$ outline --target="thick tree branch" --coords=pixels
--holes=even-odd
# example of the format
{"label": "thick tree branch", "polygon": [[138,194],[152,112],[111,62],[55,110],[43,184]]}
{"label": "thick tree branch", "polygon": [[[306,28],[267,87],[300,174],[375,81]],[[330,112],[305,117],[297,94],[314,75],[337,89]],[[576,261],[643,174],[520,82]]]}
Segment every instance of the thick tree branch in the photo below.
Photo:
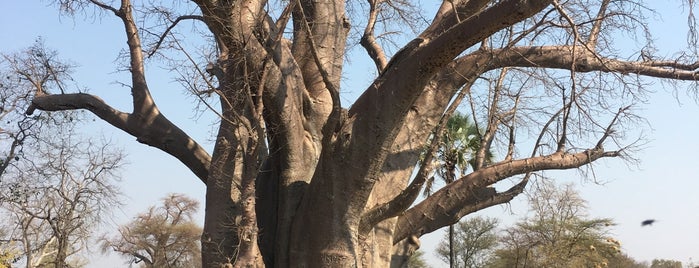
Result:
{"label": "thick tree branch", "polygon": [[129,114],[117,110],[108,105],[100,98],[91,94],[81,93],[77,93],[73,94],[62,94],[52,95],[40,94],[35,96],[26,112],[27,115],[32,115],[36,109],[47,111],[58,111],[84,109],[93,113],[110,124],[129,133],[127,123]]}
{"label": "thick tree branch", "polygon": [[31,114],[37,109],[48,111],[54,111],[84,109],[90,111],[110,124],[136,137],[138,141],[158,148],[175,157],[188,167],[202,182],[206,183],[211,156],[202,147],[162,115],[158,117],[148,124],[144,124],[141,120],[133,115],[116,110],[97,97],[89,94],[81,93],[74,94],[39,95],[34,98],[26,113]]}
{"label": "thick tree branch", "polygon": [[118,128],[136,137],[138,141],[158,148],[176,157],[198,176],[206,184],[211,157],[202,147],[160,113],[151,96],[148,87],[145,73],[143,52],[137,26],[132,13],[133,8],[129,0],[121,0],[121,6],[118,10],[101,2],[92,0],[92,3],[104,9],[112,11],[122,21],[126,35],[130,61],[130,68],[132,83],[131,88],[133,107],[133,112],[129,114],[115,110],[100,99],[92,95],[82,93],[53,95],[37,94],[26,113],[31,114],[36,108],[50,111],[80,109],[86,109]]}
{"label": "thick tree branch", "polygon": [[[454,84],[451,78],[460,71],[454,69],[451,63],[437,75],[418,98],[410,109],[403,125],[391,146],[391,151],[387,157],[378,180],[366,205],[366,211],[389,202],[403,202],[412,203],[412,196],[419,195],[421,188],[419,184],[420,179],[415,178],[410,182],[415,163],[419,162],[421,152],[425,150],[424,142],[428,140],[444,113],[444,107],[448,106],[453,96],[459,89],[470,92],[463,84]],[[390,248],[394,244],[393,233],[397,217],[378,222],[367,236],[377,238],[371,242],[382,248]],[[469,81],[475,81],[477,76],[469,76],[473,73],[464,73]],[[390,201],[395,198],[402,199],[402,201]],[[408,188],[404,187],[396,187],[411,184]],[[402,250],[408,250],[401,246]],[[364,219],[364,223],[368,222]],[[415,245],[410,243],[405,244]]]}
{"label": "thick tree branch", "polygon": [[[544,9],[551,1],[532,0],[530,1],[503,1],[481,12],[480,16],[472,16],[451,28],[430,41],[419,38],[412,41],[392,58],[384,72],[355,103],[349,111],[349,116],[353,118],[352,133],[363,133],[363,135],[352,135],[348,148],[348,158],[353,160],[356,167],[349,171],[352,177],[357,179],[356,190],[352,190],[352,195],[358,205],[363,206],[383,165],[387,153],[408,111],[435,73],[442,69],[464,50],[476,44],[488,36],[505,27],[516,23]],[[368,152],[365,148],[371,148]]]}
{"label": "thick tree branch", "polygon": [[[339,95],[339,89],[335,84],[335,80],[326,69],[320,55],[319,48],[313,38],[307,38],[308,42],[308,48],[310,51],[317,69],[320,74],[320,76],[325,87],[329,92],[332,103],[332,111],[329,118],[326,122],[323,128],[323,133],[325,137],[329,137],[334,130],[339,122],[339,115],[341,107]],[[310,20],[305,16],[305,12],[299,12],[301,17],[300,22],[306,33],[309,37],[313,36],[313,33],[308,22]],[[297,5],[302,6],[299,0],[297,0]]]}
{"label": "thick tree branch", "polygon": [[[425,150],[424,143],[439,124],[440,119],[444,116],[444,107],[448,106],[457,91],[470,92],[470,86],[482,72],[486,64],[473,64],[473,62],[487,62],[490,56],[482,53],[469,57],[472,62],[459,67],[453,63],[443,69],[440,73],[436,75],[410,109],[404,124],[391,147],[392,151],[387,157],[379,179],[372,194],[372,198],[368,204],[360,226],[369,222],[368,218],[373,217],[368,210],[380,211],[388,206],[392,210],[403,206],[406,202],[409,205],[413,203],[414,197],[420,193],[422,184],[428,172],[419,172],[424,175],[417,175],[407,188],[399,188],[395,185],[407,185],[413,169],[408,163],[414,163],[418,161],[420,153]],[[394,229],[395,219],[390,219],[381,222],[375,226],[374,232],[387,228]],[[379,214],[386,213],[380,218],[392,214],[387,211],[376,213]],[[392,239],[385,242],[389,245],[395,244]]]}
{"label": "thick tree branch", "polygon": [[[120,9],[114,13],[122,20],[126,35],[130,61],[129,66],[132,81],[131,90],[133,101],[133,113],[139,115],[146,121],[154,120],[154,118],[160,114],[151,96],[147,85],[144,64],[144,59],[142,47],[136,23],[133,17],[133,8],[130,0],[122,0]],[[109,7],[103,7],[103,4],[95,3],[98,6],[109,9]]]}
{"label": "thick tree branch", "polygon": [[495,195],[494,190],[485,190],[487,186],[508,177],[543,170],[576,168],[590,163],[600,158],[618,156],[618,152],[612,151],[605,151],[601,148],[585,150],[577,153],[565,153],[559,152],[549,155],[502,162],[488,166],[467,175],[441,189],[423,201],[407,211],[399,218],[394,236],[394,241],[399,241],[412,234],[421,235],[428,233],[450,224],[455,214],[462,209],[464,205],[471,204],[474,200],[483,200]]}
{"label": "thick tree branch", "polygon": [[589,72],[598,71],[610,73],[643,75],[652,77],[694,81],[699,80],[699,62],[686,63],[668,60],[642,61],[627,61],[608,58],[599,55],[583,47],[574,50],[576,55],[572,55],[573,51],[572,46],[532,46],[530,47],[518,47],[480,50],[458,58],[452,63],[456,72],[451,72],[448,78],[455,87],[467,83],[466,77],[474,74],[478,75],[483,72],[500,68],[513,67],[552,68],[570,70],[574,63],[576,72]]}
{"label": "thick tree branch", "polygon": [[[694,69],[699,68],[697,63],[686,64],[674,61],[631,62],[607,59],[603,59],[584,48],[576,49],[577,57],[571,56],[572,48],[564,46],[550,47],[518,47],[494,50],[481,50],[458,59],[454,63],[454,69],[459,71],[448,72],[443,79],[451,82],[455,87],[466,82],[468,77],[482,73],[478,67],[488,70],[510,66],[570,69],[574,58],[580,59],[588,68],[581,68],[577,66],[576,71],[598,71],[626,73],[634,73],[659,77],[676,78],[691,80],[695,79]],[[430,108],[432,103],[427,103],[428,106],[421,105],[416,109],[439,109],[435,107]],[[590,62],[590,58],[597,61]]]}
{"label": "thick tree branch", "polygon": [[425,39],[431,39],[446,31],[451,27],[461,22],[482,11],[491,0],[444,0],[440,6],[431,24],[420,36]]}
{"label": "thick tree branch", "polygon": [[[349,25],[344,13],[337,12],[344,9],[344,3],[336,3],[317,1],[295,0],[299,2],[294,7],[292,14],[294,29],[292,52],[303,74],[303,80],[310,95],[315,98],[327,93],[329,89],[325,80],[329,79],[334,88],[339,88],[340,75],[342,70],[344,48]],[[328,75],[323,75],[318,68],[317,60],[320,64]],[[318,60],[311,53],[318,54]]]}
{"label": "thick tree branch", "polygon": [[628,61],[606,58],[604,58],[590,51],[583,47],[579,47],[575,50],[570,46],[541,46],[539,47],[518,47],[509,49],[497,50],[492,51],[496,56],[495,65],[503,65],[523,67],[555,68],[569,70],[574,63],[576,72],[587,72],[598,71],[611,73],[628,74],[635,74],[653,77],[692,81],[699,80],[699,74],[697,73],[699,66],[699,62],[685,64],[675,61]]}
{"label": "thick tree branch", "polygon": [[[464,206],[460,209],[458,211],[452,219],[453,220],[453,224],[457,222],[464,216],[477,211],[497,205],[506,203],[510,201],[515,197],[523,192],[528,182],[530,177],[534,173],[527,173],[520,181],[519,183],[511,187],[507,191],[496,193],[494,188],[490,187],[487,187],[480,190],[480,194],[474,193],[474,202],[470,203],[466,206]],[[488,194],[492,192],[492,196]]]}
{"label": "thick tree branch", "polygon": [[[506,203],[510,201],[523,192],[528,182],[528,178],[532,173],[528,173],[520,182],[504,192],[496,192],[494,188],[488,187],[478,189],[472,192],[472,196],[466,203],[467,205],[462,206],[450,219],[451,223],[447,225],[455,224],[464,216],[477,211],[490,207]],[[409,234],[403,239],[417,239],[421,234],[417,233],[415,234]],[[403,240],[395,240],[396,244]],[[402,239],[399,237],[394,237],[394,239]],[[438,229],[444,227],[444,226],[436,228]]]}
{"label": "thick tree branch", "polygon": [[362,216],[359,227],[360,235],[364,235],[378,223],[386,219],[397,216],[399,213],[404,211],[415,201],[428,177],[433,172],[433,160],[436,153],[442,140],[447,123],[459,106],[466,94],[470,89],[471,83],[462,89],[443,114],[432,135],[432,140],[429,146],[424,153],[424,157],[420,162],[420,167],[415,177],[407,188],[403,190],[400,194],[388,202],[376,206],[365,212]]}
{"label": "thick tree branch", "polygon": [[361,38],[360,43],[366,50],[370,57],[374,62],[378,71],[378,72],[382,72],[385,67],[387,63],[386,56],[381,46],[377,43],[374,35],[374,31],[377,18],[379,14],[380,9],[378,7],[383,0],[368,0],[370,7],[370,11],[368,20],[363,34]]}

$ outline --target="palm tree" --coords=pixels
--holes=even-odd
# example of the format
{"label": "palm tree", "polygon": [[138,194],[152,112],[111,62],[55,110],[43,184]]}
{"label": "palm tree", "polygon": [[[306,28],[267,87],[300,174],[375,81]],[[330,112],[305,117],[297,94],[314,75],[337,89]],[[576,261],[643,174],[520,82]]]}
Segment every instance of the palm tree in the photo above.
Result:
{"label": "palm tree", "polygon": [[[448,120],[442,135],[441,140],[434,159],[436,168],[435,171],[435,176],[430,177],[426,182],[424,193],[425,197],[431,195],[434,185],[435,177],[439,177],[445,184],[449,184],[455,181],[457,177],[457,172],[460,176],[465,174],[469,166],[473,167],[475,163],[475,154],[480,149],[481,141],[481,135],[478,129],[466,115],[455,112]],[[449,225],[449,260],[451,268],[456,267],[455,259],[454,244],[454,225]],[[492,153],[486,151],[486,164],[491,159]]]}

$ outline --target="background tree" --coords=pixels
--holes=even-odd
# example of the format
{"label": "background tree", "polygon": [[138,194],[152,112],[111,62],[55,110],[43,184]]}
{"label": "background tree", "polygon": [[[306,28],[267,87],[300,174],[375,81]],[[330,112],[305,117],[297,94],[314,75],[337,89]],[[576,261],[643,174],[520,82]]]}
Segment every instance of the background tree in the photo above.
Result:
{"label": "background tree", "polygon": [[673,260],[661,259],[654,259],[651,263],[650,268],[682,268],[682,262]]}
{"label": "background tree", "polygon": [[147,212],[140,214],[131,222],[119,227],[119,235],[115,237],[102,239],[102,247],[103,251],[113,250],[132,260],[136,263],[143,262],[142,267],[201,267],[200,250],[200,243],[201,229],[192,218],[198,209],[199,203],[195,200],[179,194],[171,194],[164,198],[161,206],[149,208]]}
{"label": "background tree", "polygon": [[420,250],[418,250],[413,254],[412,254],[407,264],[407,268],[427,268],[431,267],[427,264],[427,262],[424,258],[424,251]]}
{"label": "background tree", "polygon": [[40,266],[61,267],[79,262],[79,254],[88,248],[88,240],[107,212],[119,204],[118,191],[114,183],[122,156],[109,150],[107,146],[86,141],[76,142],[70,133],[57,133],[55,128],[51,134],[58,138],[47,137],[36,144],[40,146],[33,151],[25,149],[22,156],[32,160],[19,164],[12,164],[20,169],[4,173],[4,182],[8,187],[1,193],[3,202],[0,208],[5,223],[13,229],[9,237],[21,245],[21,255],[25,259],[27,267],[36,267]]}
{"label": "background tree", "polygon": [[[422,235],[457,222],[462,216],[487,207],[507,202],[522,192],[531,174],[544,170],[578,168],[608,157],[629,156],[636,137],[624,137],[624,130],[635,125],[634,105],[645,101],[642,76],[697,81],[696,49],[674,58],[661,57],[670,53],[655,51],[647,25],[648,14],[641,0],[552,0],[444,1],[428,14],[405,0],[349,1],[342,0],[250,1],[196,0],[176,3],[157,1],[134,5],[130,1],[64,0],[55,2],[61,11],[74,15],[95,10],[122,23],[119,30],[127,41],[120,68],[128,71],[131,106],[123,112],[94,95],[77,92],[49,92],[37,86],[28,112],[86,109],[140,142],[158,148],[181,161],[207,186],[206,211],[202,242],[204,266],[341,267],[387,266],[394,258],[408,258]],[[475,155],[475,169],[411,207],[427,179],[429,160],[413,178],[413,168],[418,161],[436,126],[450,117],[461,99],[468,100],[475,126],[483,131],[480,150]],[[180,83],[220,118],[213,148],[210,153],[163,114],[151,94],[147,65],[167,63]],[[360,43],[376,66],[376,75],[351,106],[341,104],[340,87],[347,44]],[[391,48],[379,38],[397,30],[408,43],[390,57]],[[619,47],[620,32],[638,36],[632,49]],[[402,20],[413,26],[414,33],[395,28]],[[501,157],[487,163],[484,154],[491,149]],[[490,186],[504,180],[516,182],[500,190]],[[689,34],[690,44],[696,44],[696,34]],[[501,87],[485,86],[499,80]],[[423,19],[427,25],[415,25]]]}
{"label": "background tree", "polygon": [[[57,113],[43,113],[35,115],[27,115],[25,112],[30,105],[35,88],[41,88],[49,92],[57,91],[63,93],[66,80],[70,80],[71,71],[73,66],[59,59],[56,52],[46,49],[42,39],[37,39],[34,45],[24,50],[13,53],[2,53],[0,60],[0,184],[2,181],[4,173],[23,157],[24,148],[32,148],[43,137],[38,137],[44,132],[52,132],[51,128],[71,123],[78,120],[81,114],[77,112]],[[44,133],[44,137],[50,136]]]}
{"label": "background tree", "polygon": [[22,258],[27,267],[58,267],[77,266],[82,262],[80,254],[88,249],[88,240],[105,215],[113,208],[119,205],[119,192],[115,185],[124,155],[107,142],[94,140],[76,133],[84,116],[75,112],[62,114],[43,112],[30,116],[25,114],[36,87],[50,92],[64,90],[63,80],[69,78],[70,66],[60,63],[55,53],[45,49],[42,42],[38,40],[35,45],[23,52],[14,54],[3,54],[0,63],[3,78],[0,84],[0,111],[0,151],[3,155],[0,165],[0,217],[2,224],[8,228],[3,240],[15,243],[15,260]]}
{"label": "background tree", "polygon": [[19,252],[16,241],[10,238],[4,225],[0,221],[0,268],[12,268],[12,263],[16,262],[18,258]]}
{"label": "background tree", "polygon": [[[455,231],[453,249],[456,256],[454,264],[455,267],[464,267],[469,268],[484,267],[489,258],[492,251],[496,248],[498,239],[496,229],[498,224],[498,220],[493,218],[475,217],[464,219],[458,223]],[[450,259],[449,235],[447,234],[446,239],[441,241],[437,248],[437,253],[442,260],[449,263]]]}
{"label": "background tree", "polygon": [[608,267],[614,267],[635,268],[647,268],[650,266],[646,263],[637,261],[626,254],[622,252],[622,253],[616,255],[608,260]]}
{"label": "background tree", "polygon": [[538,183],[538,188],[534,193],[529,195],[529,199],[532,215],[517,223],[514,227],[507,229],[501,239],[502,247],[495,252],[495,256],[492,262],[493,267],[604,267],[609,264],[609,260],[620,253],[620,242],[608,236],[608,230],[613,224],[610,219],[589,218],[586,213],[585,201],[580,197],[571,184],[567,184],[559,188],[553,183],[545,180]]}

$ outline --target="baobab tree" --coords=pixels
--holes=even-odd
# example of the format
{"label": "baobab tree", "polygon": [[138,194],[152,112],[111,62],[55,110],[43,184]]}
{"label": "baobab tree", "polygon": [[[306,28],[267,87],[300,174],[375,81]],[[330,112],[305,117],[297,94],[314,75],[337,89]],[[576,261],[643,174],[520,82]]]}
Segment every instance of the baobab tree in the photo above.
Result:
{"label": "baobab tree", "polygon": [[[97,8],[98,14],[121,21],[120,35],[125,33],[125,68],[130,74],[131,111],[121,111],[95,95],[37,88],[29,112],[86,109],[115,127],[178,159],[206,185],[206,211],[202,242],[203,267],[385,267],[408,256],[419,243],[420,236],[456,222],[464,215],[511,200],[521,193],[532,173],[543,170],[580,168],[603,158],[626,156],[634,146],[634,138],[624,138],[624,129],[634,123],[633,106],[644,99],[641,76],[672,80],[695,81],[697,64],[692,54],[670,59],[662,58],[652,45],[642,0],[498,0],[445,0],[430,15],[411,5],[411,1],[385,0],[355,1],[334,0],[250,1],[196,0],[176,3],[155,1],[134,6],[130,1],[58,0],[59,9],[70,14]],[[430,135],[440,136],[445,121],[463,100],[480,133],[481,149],[474,154],[473,170],[411,207],[428,175],[436,143],[427,144]],[[171,63],[180,83],[220,118],[213,151],[208,151],[159,111],[157,100],[151,96],[145,64],[161,60]],[[376,76],[352,105],[342,105],[341,80],[348,43],[359,42],[376,66]],[[413,25],[421,18],[428,18],[425,27],[414,26],[415,36],[394,54],[382,39],[402,19]],[[642,50],[630,52],[615,48],[619,32],[635,34]],[[507,179],[516,182],[501,191],[491,185]],[[202,53],[191,50],[193,44],[210,48]],[[496,154],[492,161],[485,161],[488,150]],[[426,158],[419,158],[427,147]]]}
{"label": "baobab tree", "polygon": [[103,253],[112,250],[135,263],[144,262],[141,266],[150,267],[200,267],[199,254],[199,238],[202,230],[193,219],[193,215],[198,211],[199,202],[181,194],[169,194],[162,199],[162,204],[158,206],[152,206],[145,212],[138,215],[130,222],[119,227],[119,234],[113,237],[103,236],[100,240]]}

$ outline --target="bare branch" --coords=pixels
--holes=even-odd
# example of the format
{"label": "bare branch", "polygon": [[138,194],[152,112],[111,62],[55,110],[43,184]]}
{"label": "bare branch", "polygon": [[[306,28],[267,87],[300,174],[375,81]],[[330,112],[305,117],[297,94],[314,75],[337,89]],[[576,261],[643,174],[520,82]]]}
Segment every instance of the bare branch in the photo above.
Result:
{"label": "bare branch", "polygon": [[487,116],[488,120],[486,127],[485,132],[480,139],[481,144],[477,152],[476,151],[474,170],[479,169],[484,166],[487,154],[491,147],[493,140],[498,129],[498,125],[501,120],[501,116],[499,110],[500,101],[503,84],[509,68],[502,68],[500,72],[493,88],[492,99],[490,102]]}
{"label": "bare branch", "polygon": [[626,106],[628,107],[620,108],[619,110],[615,115],[613,119],[610,122],[605,131],[603,135],[598,141],[596,145],[596,148],[603,148],[603,144],[608,137],[613,133],[613,127],[617,122],[620,116],[621,115],[627,111],[630,107],[631,106]]}
{"label": "bare branch", "polygon": [[291,17],[292,12],[296,6],[297,1],[289,1],[289,2],[285,7],[278,19],[275,23],[275,27],[277,31],[277,36],[272,39],[269,40],[274,42],[272,43],[274,44],[281,44],[281,42],[284,32],[283,28],[284,29],[291,18],[292,16]]}
{"label": "bare branch", "polygon": [[113,183],[115,172],[122,164],[123,157],[119,151],[110,150],[107,143],[97,145],[88,138],[75,136],[76,124],[68,122],[56,128],[46,129],[39,129],[36,137],[32,137],[32,147],[24,148],[24,159],[13,166],[9,180],[4,181],[3,188],[10,190],[0,193],[3,206],[3,213],[7,212],[17,218],[16,228],[22,232],[15,235],[23,241],[20,247],[28,262],[36,266],[51,263],[65,268],[67,259],[78,251],[83,249],[89,237],[105,212],[119,205],[119,193]]}
{"label": "bare branch", "polygon": [[594,49],[598,42],[598,38],[602,27],[603,19],[607,10],[608,5],[610,2],[610,0],[603,0],[601,4],[597,15],[594,22],[593,26],[591,30],[586,44],[590,48]]}
{"label": "bare branch", "polygon": [[374,62],[379,73],[383,71],[387,64],[386,56],[383,50],[376,41],[374,34],[374,30],[376,23],[377,18],[380,11],[378,7],[383,0],[368,0],[370,7],[370,11],[368,20],[363,34],[361,38],[360,43],[366,50],[370,57]]}
{"label": "bare branch", "polygon": [[175,19],[170,26],[169,25],[166,29],[161,35],[158,41],[155,46],[150,53],[148,53],[147,57],[151,58],[150,57],[155,54],[162,43],[171,30],[181,21],[186,20],[195,20],[204,21],[203,16],[197,15],[187,15],[183,16],[180,16]]}
{"label": "bare branch", "polygon": [[[103,9],[113,12],[115,15],[120,16],[121,12],[122,11],[111,6],[100,1],[94,0],[90,0],[90,2]],[[122,7],[124,3],[124,1],[123,0],[122,3]]]}
{"label": "bare branch", "polygon": [[504,161],[508,161],[513,159],[515,150],[516,139],[515,135],[517,108],[519,104],[520,97],[518,94],[515,99],[515,103],[514,103],[512,119],[510,121],[508,126],[509,132],[508,143],[508,147],[506,155],[504,159]]}

